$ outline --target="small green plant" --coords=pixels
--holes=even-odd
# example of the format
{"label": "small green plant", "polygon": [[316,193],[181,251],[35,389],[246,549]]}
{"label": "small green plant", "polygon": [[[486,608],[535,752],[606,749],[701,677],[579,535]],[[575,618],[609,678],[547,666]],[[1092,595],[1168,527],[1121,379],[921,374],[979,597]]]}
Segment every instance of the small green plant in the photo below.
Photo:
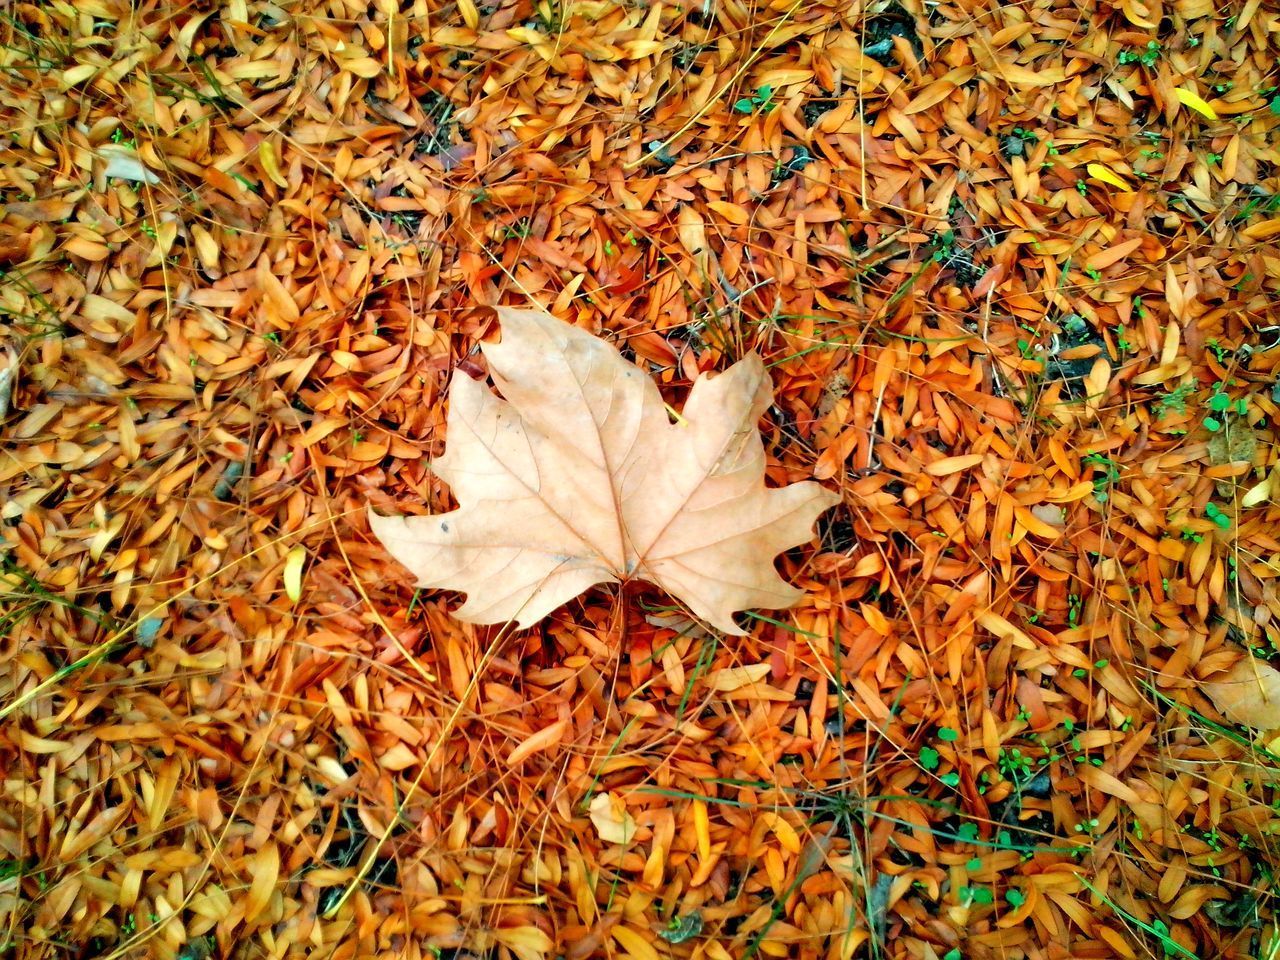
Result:
{"label": "small green plant", "polygon": [[757,110],[768,113],[776,105],[773,101],[773,88],[769,85],[762,85],[750,96],[741,98],[734,102],[733,111],[740,113],[747,114]]}
{"label": "small green plant", "polygon": [[994,894],[986,888],[965,887],[960,890],[961,905],[968,906],[972,904],[985,905],[991,905],[994,901]]}
{"label": "small green plant", "polygon": [[1082,612],[1082,599],[1079,594],[1072,593],[1068,595],[1068,622],[1069,626],[1074,627],[1078,625],[1081,612]]}
{"label": "small green plant", "polygon": [[1234,401],[1226,391],[1226,386],[1231,386],[1232,382],[1225,384],[1216,381],[1212,393],[1206,402],[1206,407],[1208,412],[1203,421],[1205,428],[1211,432],[1218,432],[1227,426],[1232,415],[1245,416],[1248,410],[1248,402],[1244,397]]}
{"label": "small green plant", "polygon": [[1231,528],[1232,524],[1231,518],[1226,514],[1214,503],[1211,502],[1206,505],[1205,512],[1205,516],[1221,529],[1228,530]]}
{"label": "small green plant", "polygon": [[502,229],[501,239],[505,240],[512,239],[525,239],[529,237],[532,229],[531,225],[527,218],[521,218],[514,223],[506,226]]}
{"label": "small green plant", "polygon": [[1016,785],[1021,785],[1030,781],[1036,775],[1035,763],[1031,757],[1024,753],[1018,748],[1014,747],[1009,749],[1001,748],[997,757],[997,768],[1004,779]]}
{"label": "small green plant", "polygon": [[1086,833],[1090,835],[1099,827],[1099,820],[1096,818],[1090,818],[1074,824],[1074,831],[1078,833]]}
{"label": "small green plant", "polygon": [[136,149],[136,138],[126,136],[122,128],[118,127],[113,131],[110,139],[113,144],[118,144],[128,149]]}
{"label": "small green plant", "polygon": [[1132,48],[1121,51],[1118,56],[1118,64],[1125,65],[1139,63],[1147,67],[1154,67],[1161,57],[1161,47],[1158,41],[1152,40],[1147,43],[1146,48]]}
{"label": "small green plant", "polygon": [[1087,454],[1083,459],[1081,463],[1094,468],[1094,475],[1092,479],[1094,490],[1094,497],[1100,502],[1106,502],[1109,496],[1109,487],[1121,478],[1119,465],[1109,457],[1099,453]]}
{"label": "small green plant", "polygon": [[1212,352],[1216,360],[1221,364],[1226,364],[1231,353],[1231,349],[1219,343],[1216,338],[1206,340],[1206,348]]}

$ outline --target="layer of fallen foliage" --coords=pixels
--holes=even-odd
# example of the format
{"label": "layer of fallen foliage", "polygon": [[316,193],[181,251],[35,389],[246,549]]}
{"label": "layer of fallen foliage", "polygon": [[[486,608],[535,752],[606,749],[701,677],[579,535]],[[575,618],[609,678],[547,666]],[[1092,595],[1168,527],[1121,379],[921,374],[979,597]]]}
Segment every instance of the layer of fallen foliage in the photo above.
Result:
{"label": "layer of fallen foliage", "polygon": [[[167,4],[53,0],[7,5],[0,28],[0,327],[4,341],[0,640],[0,945],[20,957],[753,957],[1274,957],[1279,791],[1271,740],[1223,715],[1200,681],[1277,656],[1277,394],[1280,200],[1275,4],[1174,0],[891,3],[583,0]],[[843,496],[814,543],[780,562],[806,601],[735,639],[708,633],[655,591],[591,592],[530,631],[469,628],[448,616],[457,598],[415,591],[369,533],[364,510],[450,503],[429,465],[442,449],[450,372],[484,373],[477,343],[494,332],[488,305],[533,302],[625,346],[677,410],[691,377],[760,350],[776,387],[764,427],[773,484],[816,478]]]}

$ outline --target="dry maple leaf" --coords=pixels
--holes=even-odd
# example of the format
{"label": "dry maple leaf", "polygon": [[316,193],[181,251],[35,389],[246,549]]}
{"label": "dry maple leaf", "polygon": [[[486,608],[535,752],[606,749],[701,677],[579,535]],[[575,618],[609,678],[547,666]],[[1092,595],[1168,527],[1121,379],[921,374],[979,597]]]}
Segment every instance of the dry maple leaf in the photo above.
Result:
{"label": "dry maple leaf", "polygon": [[460,508],[445,514],[411,518],[370,515],[371,528],[393,556],[414,574],[420,587],[458,590],[468,596],[456,616],[472,623],[516,622],[525,628],[593,585],[641,579],[658,585],[724,633],[743,635],[733,613],[751,608],[782,608],[795,604],[803,593],[780,579],[772,563],[777,554],[811,538],[816,517],[840,498],[811,481],[770,490],[764,486],[765,454],[756,424],[771,400],[771,386],[760,358],[752,353],[720,375],[696,380],[678,422],[671,422],[655,383],[609,344],[542,311],[499,308],[502,342],[481,344],[501,397],[463,374],[452,379],[446,452],[433,467],[453,491]]}

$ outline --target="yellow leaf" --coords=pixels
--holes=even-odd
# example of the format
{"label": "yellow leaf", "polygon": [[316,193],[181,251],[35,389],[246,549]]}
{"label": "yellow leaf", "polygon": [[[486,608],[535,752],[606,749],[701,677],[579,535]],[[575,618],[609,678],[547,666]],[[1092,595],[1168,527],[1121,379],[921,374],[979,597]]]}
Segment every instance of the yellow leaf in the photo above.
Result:
{"label": "yellow leaf", "polygon": [[202,265],[208,273],[217,271],[220,257],[220,248],[216,240],[207,229],[199,225],[193,225],[190,230],[196,251]]}
{"label": "yellow leaf", "polygon": [[273,844],[268,844],[254,854],[246,858],[247,872],[251,879],[249,891],[245,899],[244,917],[245,923],[252,923],[267,907],[275,888],[280,866],[279,849]]}
{"label": "yellow leaf", "polygon": [[283,576],[286,594],[292,602],[297,603],[301,596],[302,576],[306,555],[305,547],[297,546],[290,550],[286,558]]}
{"label": "yellow leaf", "polygon": [[619,925],[613,929],[612,935],[629,957],[635,958],[635,960],[660,960],[660,955],[652,944],[639,933],[631,928]]}
{"label": "yellow leaf", "polygon": [[699,857],[704,862],[709,859],[711,847],[709,828],[709,819],[707,805],[703,800],[695,799],[692,806],[696,839]]}
{"label": "yellow leaf", "polygon": [[986,611],[977,615],[976,620],[978,624],[986,629],[994,635],[1003,639],[1008,639],[1016,646],[1026,649],[1035,649],[1036,645],[1029,636],[1000,615],[992,611]]}
{"label": "yellow leaf", "polygon": [[1265,240],[1270,239],[1280,234],[1280,218],[1272,218],[1248,226],[1241,231],[1242,236],[1251,240]]}
{"label": "yellow leaf", "polygon": [[274,145],[270,139],[262,139],[258,145],[258,156],[263,169],[271,181],[281,188],[287,188],[288,184],[280,169]]}
{"label": "yellow leaf", "polygon": [[84,82],[98,74],[101,68],[93,64],[79,64],[64,71],[59,86],[64,91]]}
{"label": "yellow leaf", "polygon": [[1017,521],[1032,535],[1051,540],[1059,538],[1062,534],[1061,530],[1037,516],[1033,511],[1021,506],[1015,506],[1014,511]]}
{"label": "yellow leaf", "polygon": [[797,855],[801,852],[801,843],[796,830],[777,813],[769,811],[762,814],[762,818],[769,826],[779,841],[782,847],[790,853]]}
{"label": "yellow leaf", "polygon": [[457,9],[467,27],[472,30],[478,29],[479,23],[479,12],[477,7],[473,0],[458,0]]}
{"label": "yellow leaf", "polygon": [[1178,87],[1174,92],[1176,97],[1181,104],[1199,113],[1210,120],[1217,120],[1218,116],[1211,106],[1195,92]]}
{"label": "yellow leaf", "polygon": [[1093,178],[1114,186],[1126,192],[1132,192],[1132,188],[1117,174],[1104,164],[1090,163],[1086,168],[1089,175]]}
{"label": "yellow leaf", "polygon": [[546,933],[531,924],[517,927],[500,928],[494,932],[494,939],[509,950],[520,960],[541,960],[554,949],[555,944]]}

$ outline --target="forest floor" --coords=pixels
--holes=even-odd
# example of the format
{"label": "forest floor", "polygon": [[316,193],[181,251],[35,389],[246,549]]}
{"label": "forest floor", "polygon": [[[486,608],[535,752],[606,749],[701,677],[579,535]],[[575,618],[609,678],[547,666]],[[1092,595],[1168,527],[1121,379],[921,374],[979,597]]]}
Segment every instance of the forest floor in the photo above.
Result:
{"label": "forest floor", "polygon": [[[1280,642],[1278,638],[1280,273],[1280,7],[1190,0],[972,2],[519,0],[136,3],[9,3],[0,40],[0,955],[27,958],[753,958],[1280,958],[1275,910],[1280,868]],[[660,595],[592,589],[529,631],[469,627],[452,616],[458,597],[419,590],[370,533],[365,508],[446,510],[451,493],[430,471],[445,446],[449,377],[481,375],[496,304],[538,305],[624,348],[678,411],[692,378],[759,351],[775,394],[761,426],[774,483],[815,479],[842,496],[811,543],[783,554],[778,569],[806,593],[797,608],[749,617],[750,637],[721,637]]]}

